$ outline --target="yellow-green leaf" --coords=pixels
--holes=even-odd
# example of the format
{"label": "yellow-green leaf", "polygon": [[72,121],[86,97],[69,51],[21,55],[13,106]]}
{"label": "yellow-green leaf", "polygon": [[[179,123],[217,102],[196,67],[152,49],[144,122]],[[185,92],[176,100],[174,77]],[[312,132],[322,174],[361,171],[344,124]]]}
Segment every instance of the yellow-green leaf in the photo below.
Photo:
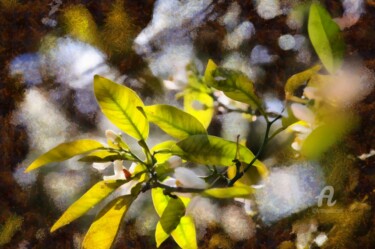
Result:
{"label": "yellow-green leaf", "polygon": [[248,197],[254,192],[252,188],[248,186],[240,185],[242,186],[236,186],[224,188],[213,188],[205,190],[202,194],[205,195],[212,197],[219,198],[227,198],[244,197]]}
{"label": "yellow-green leaf", "polygon": [[151,190],[152,196],[152,198],[155,210],[159,216],[160,217],[161,217],[164,211],[167,206],[170,199],[170,197],[165,195],[164,196],[163,189],[161,188],[154,188]]}
{"label": "yellow-green leaf", "polygon": [[185,213],[185,207],[183,202],[179,198],[173,199],[175,198],[171,198],[168,202],[168,204],[163,213],[160,219],[160,223],[164,231],[168,234],[169,234],[176,228],[180,221],[181,217],[183,217]]}
{"label": "yellow-green leaf", "polygon": [[202,123],[202,124],[206,129],[208,127],[212,119],[214,112],[214,101],[213,97],[209,94],[204,92],[192,91],[187,91],[184,95],[184,109],[185,111],[193,116]]}
{"label": "yellow-green leaf", "polygon": [[345,45],[343,39],[341,35],[339,26],[336,23],[331,17],[327,10],[318,3],[313,3],[310,7],[308,23],[308,32],[310,40],[316,52],[323,64],[330,73],[333,73],[341,66],[343,57],[345,50]]}
{"label": "yellow-green leaf", "polygon": [[101,109],[105,116],[114,124],[124,132],[138,140],[146,140],[149,132],[149,125],[144,115],[136,108],[145,106],[142,101],[134,91],[127,87],[120,85],[100,76],[96,75],[94,78],[94,93]]}
{"label": "yellow-green leaf", "polygon": [[209,59],[208,61],[204,75],[204,80],[206,84],[210,85],[210,84],[213,80],[213,78],[212,73],[216,70],[217,66],[213,61],[214,60]]}
{"label": "yellow-green leaf", "polygon": [[26,172],[36,169],[42,166],[52,162],[60,162],[81,154],[83,154],[103,147],[103,145],[97,141],[88,139],[82,139],[84,140],[79,140],[71,142],[63,143],[55,147],[37,158],[25,171]]}
{"label": "yellow-green leaf", "polygon": [[[162,164],[166,162],[172,155],[170,151],[170,149],[176,142],[171,140],[167,140],[154,146],[151,150],[151,153],[155,153],[154,156],[157,161],[157,164]],[[159,152],[161,153],[158,153]]]}
{"label": "yellow-green leaf", "polygon": [[285,92],[287,97],[289,96],[293,96],[294,92],[296,89],[304,84],[314,75],[321,69],[321,66],[320,65],[316,65],[302,72],[295,74],[288,79],[285,86]]}
{"label": "yellow-green leaf", "polygon": [[172,148],[172,152],[177,155],[188,161],[209,165],[225,166],[229,166],[233,164],[233,160],[237,159],[242,162],[248,163],[254,158],[254,154],[250,150],[244,146],[231,141],[226,140],[222,138],[208,135],[195,135],[187,138],[179,142],[174,146]]}
{"label": "yellow-green leaf", "polygon": [[74,203],[73,203],[55,223],[51,228],[51,232],[53,232],[61,227],[66,225],[70,223],[76,219],[80,217],[108,196],[115,190],[127,181],[116,181],[101,181],[96,184]]}
{"label": "yellow-green leaf", "polygon": [[211,73],[213,78],[208,84],[213,87],[224,92],[228,97],[234,100],[245,103],[255,108],[261,108],[261,102],[255,93],[253,82],[245,75],[241,72],[224,68],[218,68]]}
{"label": "yellow-green leaf", "polygon": [[164,131],[171,136],[176,138],[181,139],[185,138],[190,135],[201,134],[206,134],[206,131],[202,124],[193,116],[175,107],[167,105],[155,105],[151,106],[147,106],[143,108],[147,116],[148,120],[154,123],[158,126]]}
{"label": "yellow-green leaf", "polygon": [[176,228],[171,234],[176,243],[183,249],[198,249],[196,237],[196,232],[195,225],[193,219],[189,216],[185,216],[180,219],[180,223],[179,224]]}
{"label": "yellow-green leaf", "polygon": [[116,236],[118,232],[119,227],[124,216],[129,208],[135,197],[131,196],[120,196],[112,201],[101,211],[100,211],[95,220],[91,225],[83,241],[82,248],[85,249],[110,249]]}
{"label": "yellow-green leaf", "polygon": [[161,225],[160,221],[159,221],[156,226],[155,235],[155,239],[157,247],[159,247],[164,241],[170,237],[170,234],[166,233],[163,229]]}
{"label": "yellow-green leaf", "polygon": [[96,150],[98,151],[94,151],[83,157],[79,159],[79,161],[86,162],[107,162],[117,160],[135,160],[134,157],[129,154],[124,153],[120,154],[119,153],[111,152],[107,150]]}

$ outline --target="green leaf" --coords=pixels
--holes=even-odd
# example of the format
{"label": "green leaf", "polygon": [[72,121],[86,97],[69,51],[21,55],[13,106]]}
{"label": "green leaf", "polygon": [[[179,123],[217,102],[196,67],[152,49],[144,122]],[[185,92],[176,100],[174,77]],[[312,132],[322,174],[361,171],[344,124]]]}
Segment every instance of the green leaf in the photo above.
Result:
{"label": "green leaf", "polygon": [[212,136],[208,135],[195,135],[187,138],[177,143],[172,149],[173,154],[177,155],[188,161],[209,165],[215,165],[228,166],[233,164],[233,160],[237,159],[242,162],[248,163],[254,158],[254,154],[246,147],[231,141],[228,141],[219,137]]}
{"label": "green leaf", "polygon": [[339,26],[333,21],[330,15],[324,7],[317,3],[313,3],[310,8],[309,14],[308,25],[308,32],[310,40],[316,52],[323,64],[330,73],[333,73],[341,66],[345,50],[345,46],[344,41],[341,35]]}
{"label": "green leaf", "polygon": [[212,75],[213,72],[217,69],[217,65],[212,61],[214,60],[209,59],[208,61],[204,75],[204,80],[207,85],[209,85],[213,82],[214,78]]}
{"label": "green leaf", "polygon": [[80,217],[108,196],[115,190],[123,184],[128,181],[101,181],[96,184],[90,189],[79,199],[69,207],[59,219],[55,223],[51,228],[51,232],[53,232],[61,227],[66,225],[70,223],[76,219]]}
{"label": "green leaf", "polygon": [[113,242],[117,234],[122,220],[124,216],[129,208],[135,197],[131,196],[120,196],[109,203],[98,215],[95,220],[91,225],[83,241],[82,248],[85,249],[107,249],[111,248]]}
{"label": "green leaf", "polygon": [[[170,149],[176,142],[171,140],[167,140],[152,147],[151,152],[152,153],[153,153],[156,160],[157,160],[157,164],[162,164],[166,162],[172,155],[171,151],[170,153]],[[158,153],[159,152],[161,153]]]}
{"label": "green leaf", "polygon": [[136,93],[131,89],[113,82],[112,81],[97,75],[94,76],[94,92],[99,105],[105,116],[114,124],[124,132],[138,140],[146,140],[149,132],[149,125],[145,117],[139,111],[136,107],[143,107],[144,105],[142,101]]}
{"label": "green leaf", "polygon": [[320,65],[316,65],[302,72],[295,74],[288,79],[285,86],[285,92],[287,97],[289,96],[293,96],[296,89],[304,84],[314,75],[321,69],[321,66]]}
{"label": "green leaf", "polygon": [[84,162],[107,162],[117,160],[136,160],[129,154],[123,153],[121,154],[113,152],[111,152],[107,150],[100,150],[89,153],[88,155],[87,155],[79,159],[79,161]]}
{"label": "green leaf", "polygon": [[33,162],[25,171],[26,172],[36,169],[42,166],[52,162],[60,162],[66,160],[75,156],[89,152],[103,147],[103,145],[97,141],[86,139],[82,139],[84,140],[79,140],[71,142],[63,143],[57,146],[40,156],[35,160]]}
{"label": "green leaf", "polygon": [[160,221],[159,221],[156,226],[155,235],[155,239],[157,247],[159,247],[164,241],[170,237],[170,234],[166,233],[163,229],[161,225]]}
{"label": "green leaf", "polygon": [[165,195],[164,196],[163,189],[161,188],[154,188],[151,190],[152,198],[155,210],[159,216],[160,217],[161,217],[164,211],[167,206],[170,199],[170,197]]}
{"label": "green leaf", "polygon": [[202,123],[202,124],[206,129],[208,127],[212,119],[214,112],[214,101],[213,97],[209,94],[203,92],[191,91],[187,91],[184,95],[184,109],[185,111],[193,116]]}
{"label": "green leaf", "polygon": [[211,82],[207,83],[213,87],[224,92],[226,96],[234,100],[245,103],[249,105],[254,108],[261,108],[261,102],[255,93],[253,82],[245,75],[241,72],[224,68],[218,68],[212,73],[213,79]]}
{"label": "green leaf", "polygon": [[185,207],[183,202],[178,198],[174,199],[175,198],[171,198],[168,203],[168,204],[163,213],[160,219],[160,223],[164,231],[168,234],[169,234],[176,228],[180,221],[181,217],[183,217],[185,213]]}
{"label": "green leaf", "polygon": [[222,198],[222,199],[226,198],[245,197],[250,197],[248,196],[255,192],[254,191],[251,187],[242,185],[240,186],[236,186],[224,188],[213,188],[205,190],[202,194],[211,197],[218,198]]}
{"label": "green leaf", "polygon": [[147,106],[143,108],[147,116],[148,120],[154,123],[158,126],[164,131],[168,134],[175,138],[182,139],[190,135],[199,134],[206,134],[206,131],[202,124],[195,118],[191,115],[175,107],[167,105],[155,105],[151,106]]}
{"label": "green leaf", "polygon": [[195,225],[193,219],[189,216],[185,216],[183,217],[182,217],[179,224],[176,228],[171,234],[176,243],[183,249],[198,249],[196,237],[196,232]]}

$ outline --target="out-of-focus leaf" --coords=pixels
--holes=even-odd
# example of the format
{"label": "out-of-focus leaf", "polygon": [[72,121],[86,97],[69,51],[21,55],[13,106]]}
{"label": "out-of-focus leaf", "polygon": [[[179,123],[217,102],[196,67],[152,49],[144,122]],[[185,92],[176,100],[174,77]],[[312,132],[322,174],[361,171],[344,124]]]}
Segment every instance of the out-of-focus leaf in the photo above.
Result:
{"label": "out-of-focus leaf", "polygon": [[84,140],[79,140],[71,142],[63,143],[57,146],[40,156],[35,160],[33,162],[24,172],[28,172],[35,169],[52,162],[60,162],[66,160],[75,156],[89,152],[103,147],[103,145],[97,141],[86,139],[82,139]]}
{"label": "out-of-focus leaf", "polygon": [[208,127],[212,119],[214,112],[214,101],[213,97],[209,94],[203,92],[191,91],[187,91],[184,95],[184,109],[185,111],[193,116],[201,122],[205,129],[206,128]]}
{"label": "out-of-focus leaf", "polygon": [[285,88],[286,97],[293,96],[295,90],[297,89],[304,84],[314,75],[321,69],[321,66],[320,65],[316,65],[302,72],[295,74],[288,79],[286,83]]}
{"label": "out-of-focus leaf", "polygon": [[213,188],[205,190],[202,194],[205,195],[216,198],[222,198],[222,199],[226,198],[245,197],[250,197],[248,196],[254,193],[253,188],[252,188],[248,186],[232,186],[234,187],[220,188]]}
{"label": "out-of-focus leaf", "polygon": [[161,225],[160,221],[159,221],[156,226],[155,235],[155,239],[157,247],[159,247],[165,240],[169,238],[170,234],[166,233],[163,229]]}
{"label": "out-of-focus leaf", "polygon": [[151,153],[157,152],[159,151],[163,151],[163,153],[158,153],[154,154],[155,159],[157,160],[157,164],[162,164],[166,162],[172,155],[173,154],[167,151],[170,151],[170,148],[177,142],[171,140],[165,141],[156,145],[151,149]]}
{"label": "out-of-focus leaf", "polygon": [[[258,184],[261,180],[265,178],[269,175],[269,171],[267,167],[261,161],[257,160],[256,160],[250,168],[244,174],[234,185],[235,186],[245,186],[245,187]],[[228,167],[227,173],[229,179],[233,179],[235,177],[237,168],[235,165],[233,165]],[[243,163],[242,163],[240,167],[240,171],[243,171],[244,169],[247,165]]]}
{"label": "out-of-focus leaf", "polygon": [[123,180],[119,181],[113,181],[102,181],[97,183],[90,189],[79,199],[70,206],[59,219],[55,223],[51,228],[51,232],[53,232],[61,227],[66,225],[70,223],[76,219],[80,217],[108,196],[115,190],[123,184],[127,182]]}
{"label": "out-of-focus leaf", "polygon": [[134,196],[120,196],[112,201],[101,211],[100,211],[95,220],[91,225],[83,241],[82,248],[85,249],[110,249],[113,242],[117,234],[119,227],[124,216],[135,198]]}
{"label": "out-of-focus leaf", "polygon": [[206,131],[202,124],[195,118],[191,115],[175,107],[167,105],[155,105],[151,106],[147,106],[143,108],[146,114],[149,121],[154,123],[160,127],[165,132],[173,137],[180,139],[186,138],[190,135],[201,134],[206,134]]}
{"label": "out-of-focus leaf", "polygon": [[253,82],[245,75],[241,72],[233,70],[222,68],[218,68],[211,73],[213,78],[210,82],[206,83],[215,88],[224,92],[226,96],[234,100],[245,103],[249,105],[254,108],[261,108],[261,102],[255,93]]}
{"label": "out-of-focus leaf", "polygon": [[196,231],[195,226],[193,219],[189,216],[185,216],[180,219],[180,223],[179,224],[176,228],[171,234],[176,243],[183,249],[197,249]]}
{"label": "out-of-focus leaf", "polygon": [[242,162],[249,163],[254,157],[253,153],[246,147],[231,141],[228,141],[222,138],[208,135],[195,135],[187,138],[179,142],[174,146],[172,148],[173,154],[177,155],[189,161],[209,165],[214,165],[229,166],[234,164],[232,160],[237,159]]}
{"label": "out-of-focus leaf", "polygon": [[97,100],[102,111],[107,118],[124,132],[138,140],[144,140],[148,137],[149,129],[149,125],[145,116],[140,113],[137,107],[143,107],[144,105],[142,101],[136,93],[131,89],[113,82],[112,81],[97,75],[94,76],[94,92]]}
{"label": "out-of-focus leaf", "polygon": [[181,217],[183,217],[185,213],[185,207],[183,202],[178,198],[174,199],[175,198],[171,198],[168,202],[168,204],[163,213],[160,219],[160,223],[164,231],[168,234],[169,234],[176,228],[180,221]]}
{"label": "out-of-focus leaf", "polygon": [[333,73],[341,66],[343,57],[345,50],[345,46],[344,41],[341,35],[339,26],[332,19],[330,15],[325,8],[318,3],[313,3],[310,8],[309,14],[308,25],[308,32],[310,40],[316,52],[323,64],[330,73]]}
{"label": "out-of-focus leaf", "polygon": [[350,117],[341,117],[337,116],[339,117],[332,118],[322,125],[313,130],[305,140],[302,145],[301,154],[305,156],[310,159],[317,159],[325,152],[344,137],[357,123],[356,118]]}
{"label": "out-of-focus leaf", "polygon": [[291,109],[290,105],[288,105],[286,109],[287,111],[287,116],[283,116],[281,120],[282,121],[282,125],[283,127],[287,127],[297,122],[298,122],[298,120],[294,115]]}
{"label": "out-of-focus leaf", "polygon": [[208,61],[204,75],[204,80],[207,85],[211,85],[213,81],[214,78],[212,74],[217,68],[217,66],[210,58]]}

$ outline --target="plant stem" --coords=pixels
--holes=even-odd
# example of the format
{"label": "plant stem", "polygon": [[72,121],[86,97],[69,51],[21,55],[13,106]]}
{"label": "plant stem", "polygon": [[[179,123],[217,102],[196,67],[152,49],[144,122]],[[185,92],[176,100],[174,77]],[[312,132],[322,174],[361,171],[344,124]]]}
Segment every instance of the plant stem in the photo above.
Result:
{"label": "plant stem", "polygon": [[242,172],[238,169],[236,171],[236,175],[229,181],[228,185],[229,187],[233,186],[235,182],[241,178],[258,159],[261,154],[262,154],[265,147],[270,140],[284,129],[279,129],[273,134],[269,137],[269,134],[271,126],[279,119],[283,116],[279,115],[271,121],[270,122],[267,118],[266,121],[266,129],[264,137],[261,145],[257,153],[254,157],[249,164],[248,163]]}

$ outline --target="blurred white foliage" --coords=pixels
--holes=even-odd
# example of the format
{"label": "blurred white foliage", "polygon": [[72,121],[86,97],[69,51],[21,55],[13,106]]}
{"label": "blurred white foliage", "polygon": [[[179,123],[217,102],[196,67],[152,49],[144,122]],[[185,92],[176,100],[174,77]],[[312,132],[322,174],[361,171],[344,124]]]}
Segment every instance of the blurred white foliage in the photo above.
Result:
{"label": "blurred white foliage", "polygon": [[247,240],[254,236],[256,230],[256,226],[251,217],[247,215],[244,209],[235,205],[230,205],[223,208],[221,215],[221,226],[223,230],[227,233],[232,240],[237,241]]}
{"label": "blurred white foliage", "polygon": [[227,113],[220,116],[220,120],[222,124],[222,129],[221,136],[225,139],[232,141],[236,141],[239,134],[241,140],[242,139],[246,139],[249,133],[250,129],[249,122],[245,119],[241,113],[231,112],[233,113]]}
{"label": "blurred white foliage", "polygon": [[318,196],[325,183],[324,177],[319,164],[311,162],[309,163],[295,164],[288,167],[272,168],[269,177],[264,180],[264,187],[258,190],[255,195],[261,218],[266,224],[270,224],[288,216],[303,210],[316,204],[317,202],[316,196]]}
{"label": "blurred white foliage", "polygon": [[279,0],[255,0],[256,2],[256,10],[259,16],[267,20],[272,19],[281,14],[282,14],[282,12],[280,8],[280,4]]}
{"label": "blurred white foliage", "polygon": [[289,50],[293,49],[296,45],[296,41],[294,37],[293,36],[289,34],[287,34],[280,36],[278,39],[278,44],[281,49],[286,51]]}
{"label": "blurred white foliage", "polygon": [[363,0],[341,0],[343,6],[344,12],[342,17],[341,18],[337,18],[335,19],[338,24],[342,30],[346,28],[349,28],[357,23],[360,17],[365,11],[365,1]]}
{"label": "blurred white foliage", "polygon": [[45,175],[43,181],[43,186],[46,193],[53,202],[56,207],[61,211],[65,211],[77,198],[82,193],[82,189],[86,187],[90,182],[89,178],[86,174],[81,171],[70,171],[66,172],[52,172]]}
{"label": "blurred white foliage", "polygon": [[24,172],[25,170],[39,154],[34,152],[31,152],[27,154],[26,158],[22,163],[18,164],[12,175],[13,175],[13,177],[17,183],[23,190],[27,190],[36,182],[38,174],[38,171],[33,171],[26,173]]}
{"label": "blurred white foliage", "polygon": [[244,21],[235,28],[232,32],[227,34],[224,41],[224,46],[228,49],[238,49],[241,45],[252,37],[255,33],[255,29],[253,23],[249,21]]}
{"label": "blurred white foliage", "polygon": [[41,54],[41,62],[43,69],[51,77],[55,78],[57,83],[64,84],[74,89],[81,89],[88,88],[91,86],[94,74],[99,74],[103,76],[114,80],[119,76],[117,72],[109,67],[106,63],[107,58],[105,54],[96,48],[86,43],[67,37],[63,38],[58,38],[55,45],[47,52]]}
{"label": "blurred white foliage", "polygon": [[268,64],[273,62],[277,59],[277,55],[271,55],[267,47],[266,47],[262,45],[257,45],[252,49],[251,53],[250,58],[251,63],[255,65],[258,64]]}
{"label": "blurred white foliage", "polygon": [[20,105],[14,117],[14,122],[18,124],[22,124],[26,126],[27,133],[29,138],[31,149],[43,152],[47,151],[58,144],[67,140],[70,132],[74,131],[74,126],[68,122],[64,114],[60,111],[58,107],[51,103],[51,102],[40,89],[30,89],[26,91],[24,100]]}
{"label": "blurred white foliage", "polygon": [[[183,1],[173,0],[159,0],[155,2],[152,20],[148,25],[136,38],[134,42],[134,48],[138,54],[142,55],[149,62],[151,70],[155,75],[164,79],[172,79],[176,84],[181,85],[186,83],[186,65],[195,60],[195,52],[192,43],[191,32],[202,24],[212,11],[212,0]],[[194,62],[199,66],[199,61]]]}
{"label": "blurred white foliage", "polygon": [[232,2],[226,12],[220,19],[220,23],[224,25],[226,27],[227,31],[232,31],[239,23],[239,18],[241,13],[241,9],[240,5],[236,2]]}
{"label": "blurred white foliage", "polygon": [[22,76],[23,81],[28,85],[36,85],[41,83],[42,81],[42,76],[40,70],[40,59],[38,54],[36,53],[25,53],[14,58],[10,63],[9,69],[10,73],[11,76],[15,76],[18,75]]}
{"label": "blurred white foliage", "polygon": [[187,208],[186,214],[192,216],[194,220],[196,226],[197,232],[197,238],[202,239],[205,234],[208,227],[216,225],[220,223],[220,211],[218,205],[214,203],[211,199],[198,196],[194,196],[191,200]]}

